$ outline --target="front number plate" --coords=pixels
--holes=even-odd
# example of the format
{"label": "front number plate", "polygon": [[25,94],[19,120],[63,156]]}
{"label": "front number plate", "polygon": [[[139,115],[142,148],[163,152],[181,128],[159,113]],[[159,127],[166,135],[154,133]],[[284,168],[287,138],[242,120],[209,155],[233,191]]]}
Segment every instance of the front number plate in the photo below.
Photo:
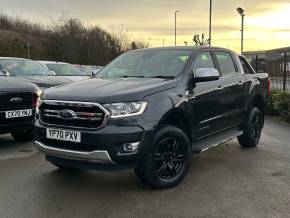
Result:
{"label": "front number plate", "polygon": [[32,116],[32,109],[28,109],[26,110],[20,110],[10,111],[6,111],[5,114],[6,119],[17,118],[24,117],[28,117]]}
{"label": "front number plate", "polygon": [[80,143],[81,141],[81,133],[77,131],[62,130],[56,129],[47,128],[46,131],[46,135],[48,139],[52,139],[64,141],[75,142]]}

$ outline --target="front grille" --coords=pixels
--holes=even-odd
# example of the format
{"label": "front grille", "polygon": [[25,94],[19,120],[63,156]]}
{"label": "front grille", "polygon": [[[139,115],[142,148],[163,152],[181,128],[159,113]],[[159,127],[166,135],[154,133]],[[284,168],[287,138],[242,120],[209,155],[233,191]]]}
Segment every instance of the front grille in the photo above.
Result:
{"label": "front grille", "polygon": [[45,124],[59,126],[71,127],[80,128],[98,128],[104,125],[108,116],[108,112],[100,105],[96,103],[69,102],[55,101],[43,101],[40,107],[40,121]]}
{"label": "front grille", "polygon": [[[12,92],[14,93],[6,92],[0,92],[0,111],[14,110],[21,109],[28,109],[33,108],[33,93],[31,92]],[[13,102],[10,100],[14,98],[19,98],[22,100],[18,102]]]}

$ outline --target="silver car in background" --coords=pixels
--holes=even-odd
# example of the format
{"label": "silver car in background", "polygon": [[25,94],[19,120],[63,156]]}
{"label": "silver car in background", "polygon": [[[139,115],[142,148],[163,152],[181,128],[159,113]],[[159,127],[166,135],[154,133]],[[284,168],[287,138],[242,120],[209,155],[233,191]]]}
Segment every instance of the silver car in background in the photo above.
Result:
{"label": "silver car in background", "polygon": [[57,77],[61,77],[68,78],[74,81],[78,81],[88,79],[90,78],[92,74],[88,74],[88,73],[82,71],[73,65],[68,63],[63,62],[47,61],[38,61],[41,65],[45,67]]}

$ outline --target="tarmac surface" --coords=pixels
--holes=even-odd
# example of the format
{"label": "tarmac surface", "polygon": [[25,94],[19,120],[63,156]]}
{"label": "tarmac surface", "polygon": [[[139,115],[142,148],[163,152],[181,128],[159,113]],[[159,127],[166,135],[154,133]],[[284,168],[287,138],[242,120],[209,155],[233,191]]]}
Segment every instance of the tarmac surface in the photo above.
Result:
{"label": "tarmac surface", "polygon": [[244,149],[234,140],[200,154],[193,156],[190,170],[184,181],[175,188],[167,190],[154,190],[141,183],[135,176],[133,170],[107,173],[101,172],[77,171],[64,172],[45,161],[43,154],[36,151],[31,142],[20,144],[12,140],[9,135],[0,136],[0,217],[122,217],[127,218],[134,217],[169,217],[286,217],[290,217],[290,125],[267,117],[260,145],[256,148],[250,149]]}

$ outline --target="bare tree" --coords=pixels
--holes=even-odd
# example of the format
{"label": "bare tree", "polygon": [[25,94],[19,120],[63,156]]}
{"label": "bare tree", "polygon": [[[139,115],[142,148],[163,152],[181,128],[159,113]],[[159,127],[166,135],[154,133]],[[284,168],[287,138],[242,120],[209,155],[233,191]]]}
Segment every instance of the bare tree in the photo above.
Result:
{"label": "bare tree", "polygon": [[125,26],[124,24],[120,25],[112,25],[111,24],[109,33],[111,34],[113,39],[120,45],[123,50],[127,50],[130,46],[130,40],[128,34],[128,30]]}
{"label": "bare tree", "polygon": [[71,17],[64,13],[58,19],[50,18],[50,23],[46,26],[31,22],[20,17],[11,17],[0,13],[0,31],[4,29],[5,30],[10,31],[13,36],[17,36],[16,40],[11,40],[7,37],[0,36],[0,55],[25,57],[27,52],[24,46],[30,42],[32,50],[31,58],[38,59],[48,59],[57,61],[61,61],[78,64],[105,65],[117,56],[126,51],[139,48],[149,47],[149,44],[141,40],[136,40],[132,41],[129,39],[128,32],[124,25],[114,27],[112,31],[109,32],[98,26],[86,25],[79,19]]}
{"label": "bare tree", "polygon": [[132,50],[144,48],[148,48],[150,46],[149,43],[148,43],[144,41],[140,41],[142,40],[138,41],[133,41],[132,40],[130,49]]}
{"label": "bare tree", "polygon": [[203,34],[202,33],[201,38],[199,34],[195,34],[193,38],[193,43],[194,41],[195,45],[201,45],[205,46],[209,45],[210,41],[210,39],[205,39],[205,34]]}

